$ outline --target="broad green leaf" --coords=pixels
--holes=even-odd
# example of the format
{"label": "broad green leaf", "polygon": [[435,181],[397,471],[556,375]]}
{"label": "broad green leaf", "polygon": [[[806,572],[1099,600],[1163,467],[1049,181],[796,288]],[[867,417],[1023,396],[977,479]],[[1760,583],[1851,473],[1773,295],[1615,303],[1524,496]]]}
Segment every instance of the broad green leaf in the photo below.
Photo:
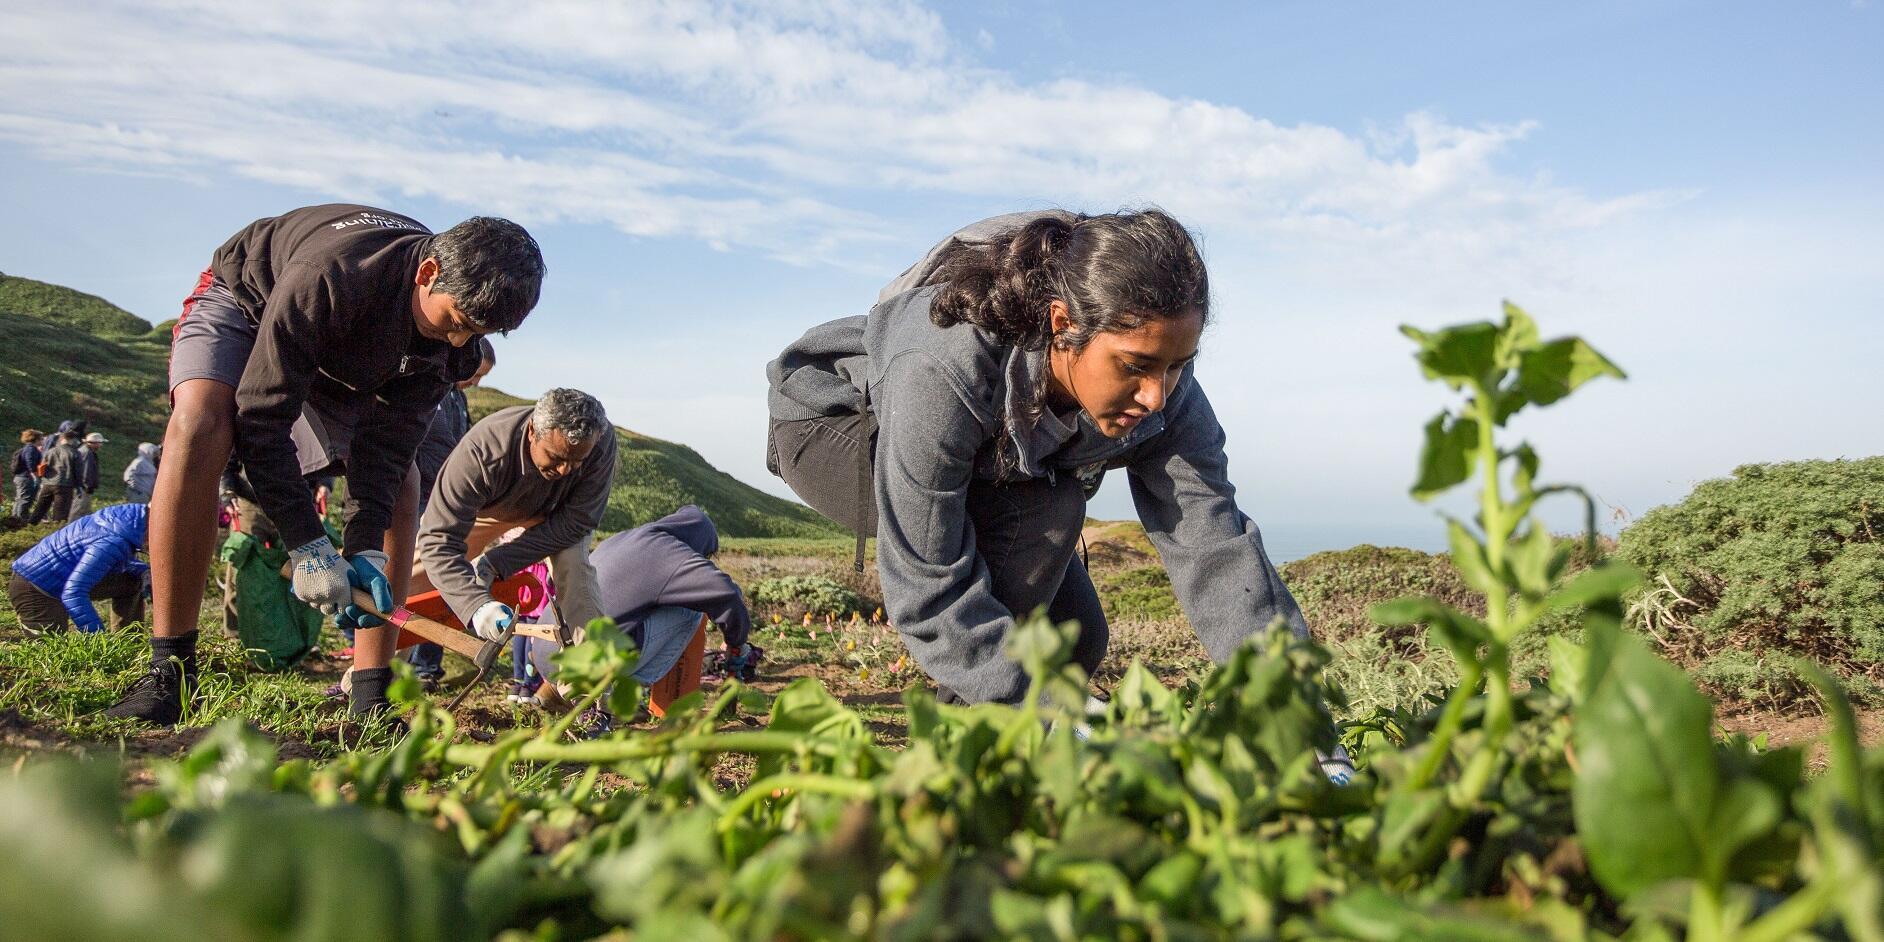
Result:
{"label": "broad green leaf", "polygon": [[1558,556],[1556,546],[1547,529],[1534,518],[1525,535],[1509,544],[1506,553],[1508,568],[1521,592],[1531,598],[1541,598],[1550,590],[1551,571]]}
{"label": "broad green leaf", "polygon": [[1417,342],[1421,349],[1415,355],[1427,378],[1442,380],[1455,390],[1470,382],[1478,382],[1489,388],[1496,383],[1491,379],[1497,368],[1497,351],[1500,329],[1490,322],[1477,322],[1447,328],[1431,333],[1404,326],[1402,332]]}
{"label": "broad green leaf", "polygon": [[1190,909],[1193,896],[1198,892],[1198,880],[1203,868],[1203,860],[1193,853],[1188,851],[1178,851],[1157,864],[1140,879],[1136,889],[1140,899],[1157,902],[1173,909]]}
{"label": "broad green leaf", "polygon": [[1427,424],[1415,482],[1411,489],[1412,496],[1424,501],[1470,478],[1479,446],[1478,422],[1469,418],[1457,418],[1443,411]]}
{"label": "broad green leaf", "polygon": [[1070,658],[1079,630],[1077,622],[1069,621],[1055,624],[1046,614],[1045,605],[1038,607],[1026,618],[1018,620],[1006,639],[1004,649],[1009,658],[1022,664],[1031,674],[1038,676],[1061,666]]}
{"label": "broad green leaf", "polygon": [[1508,370],[1519,368],[1521,354],[1534,349],[1539,345],[1540,335],[1534,320],[1521,308],[1507,300],[1503,304],[1505,322],[1499,333],[1497,348],[1497,363],[1500,368]]}
{"label": "broad green leaf", "polygon": [[1549,405],[1563,398],[1587,381],[1605,375],[1626,379],[1624,372],[1578,337],[1568,337],[1551,341],[1523,355],[1516,387],[1530,404]]}
{"label": "broad green leaf", "polygon": [[1589,606],[1600,601],[1616,601],[1641,581],[1640,573],[1625,563],[1613,560],[1606,560],[1570,578],[1561,588],[1546,597],[1543,608],[1547,611]]}
{"label": "broad green leaf", "polygon": [[1733,856],[1739,849],[1766,836],[1779,823],[1783,809],[1779,798],[1767,784],[1755,778],[1743,777],[1724,783],[1717,796],[1705,846],[1707,870],[1718,877],[1726,875]]}
{"label": "broad green leaf", "polygon": [[1443,905],[1417,906],[1374,887],[1363,887],[1335,901],[1321,914],[1322,921],[1343,937],[1376,942],[1532,942],[1550,937],[1542,930],[1525,926],[1514,921],[1478,915]]}
{"label": "broad green leaf", "polygon": [[1173,699],[1171,691],[1135,657],[1120,683],[1112,692],[1112,702],[1119,715],[1126,718],[1148,720],[1164,714]]}
{"label": "broad green leaf", "polygon": [[1448,519],[1448,531],[1451,562],[1467,585],[1481,592],[1491,592],[1501,584],[1501,580],[1492,571],[1486,558],[1485,547],[1457,519]]}
{"label": "broad green leaf", "polygon": [[1575,717],[1575,744],[1581,767],[1572,791],[1575,822],[1594,874],[1605,888],[1623,899],[1666,880],[1701,877],[1707,860],[1720,782],[1711,739],[1712,707],[1681,671],[1652,654],[1638,639],[1620,638],[1605,671]]}
{"label": "broad green leaf", "polygon": [[1551,675],[1549,679],[1551,690],[1574,701],[1581,698],[1589,663],[1589,650],[1561,635],[1552,635],[1547,642]]}

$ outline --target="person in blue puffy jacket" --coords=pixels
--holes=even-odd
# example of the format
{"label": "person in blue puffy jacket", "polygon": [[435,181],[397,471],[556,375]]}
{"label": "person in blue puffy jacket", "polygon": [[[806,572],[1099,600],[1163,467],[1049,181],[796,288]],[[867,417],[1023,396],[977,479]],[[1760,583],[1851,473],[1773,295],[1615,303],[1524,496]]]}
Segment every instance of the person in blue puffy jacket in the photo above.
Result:
{"label": "person in blue puffy jacket", "polygon": [[148,505],[121,503],[77,519],[39,542],[13,563],[8,589],[10,602],[23,627],[31,634],[62,630],[72,623],[84,632],[99,632],[105,625],[92,604],[92,599],[110,599],[113,611],[112,628],[143,620],[149,567],[135,558],[147,541]]}

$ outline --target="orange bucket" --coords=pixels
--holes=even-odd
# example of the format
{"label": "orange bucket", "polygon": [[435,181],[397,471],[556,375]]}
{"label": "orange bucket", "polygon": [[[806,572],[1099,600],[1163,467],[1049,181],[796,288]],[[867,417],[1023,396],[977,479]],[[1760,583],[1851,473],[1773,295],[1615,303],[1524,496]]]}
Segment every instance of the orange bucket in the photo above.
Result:
{"label": "orange bucket", "polygon": [[701,684],[708,618],[702,614],[695,632],[677,663],[667,674],[650,687],[649,711],[654,717],[665,717],[671,704],[688,694],[700,688]]}
{"label": "orange bucket", "polygon": [[[403,607],[411,613],[436,622],[463,630],[464,626],[436,589],[408,597]],[[513,607],[517,606],[521,595],[528,590],[539,596],[543,587],[537,577],[526,570],[498,582],[492,587],[491,594],[495,600]],[[425,639],[403,630],[396,646],[402,649],[410,645],[422,643]]]}

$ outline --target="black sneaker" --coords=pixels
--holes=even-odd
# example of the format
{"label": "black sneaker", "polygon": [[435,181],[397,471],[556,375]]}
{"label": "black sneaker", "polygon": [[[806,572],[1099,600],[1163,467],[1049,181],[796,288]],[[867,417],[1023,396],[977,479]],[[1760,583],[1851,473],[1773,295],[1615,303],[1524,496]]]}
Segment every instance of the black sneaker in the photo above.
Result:
{"label": "black sneaker", "polygon": [[181,720],[185,690],[188,684],[181,668],[173,663],[154,666],[130,685],[119,701],[104,712],[105,716],[112,718],[130,718],[161,726],[174,726]]}

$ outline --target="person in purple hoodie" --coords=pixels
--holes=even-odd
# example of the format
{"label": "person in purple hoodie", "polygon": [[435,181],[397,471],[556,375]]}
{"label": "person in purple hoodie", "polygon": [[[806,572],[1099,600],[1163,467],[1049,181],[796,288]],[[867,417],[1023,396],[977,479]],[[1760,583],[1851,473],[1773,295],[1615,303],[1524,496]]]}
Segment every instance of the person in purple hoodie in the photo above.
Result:
{"label": "person in purple hoodie", "polygon": [[41,540],[13,563],[7,596],[23,627],[31,634],[63,630],[73,622],[84,632],[100,632],[105,624],[91,603],[93,599],[110,599],[113,607],[112,628],[143,620],[149,567],[135,558],[147,542],[148,505],[119,504],[80,518]]}
{"label": "person in purple hoodie", "polygon": [[697,506],[687,505],[666,517],[607,538],[592,550],[590,560],[595,567],[603,611],[641,648],[641,659],[633,674],[637,680],[650,683],[665,675],[680,658],[702,613],[718,626],[725,642],[717,660],[725,674],[751,681],[764,651],[750,643],[751,617],[739,586],[707,558],[718,551],[718,531],[708,515]]}

